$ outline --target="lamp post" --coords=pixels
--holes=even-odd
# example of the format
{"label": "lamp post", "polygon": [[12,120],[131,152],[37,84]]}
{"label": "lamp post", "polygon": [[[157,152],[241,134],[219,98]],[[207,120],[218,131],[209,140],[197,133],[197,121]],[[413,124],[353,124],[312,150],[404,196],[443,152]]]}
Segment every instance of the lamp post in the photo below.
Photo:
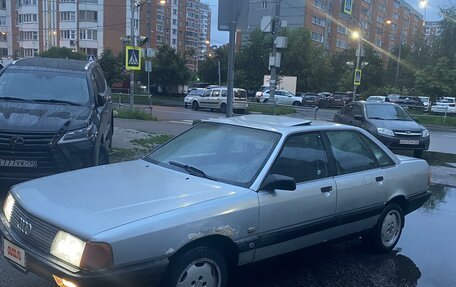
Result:
{"label": "lamp post", "polygon": [[426,10],[428,9],[426,9],[428,5],[428,1],[426,0],[421,0],[419,4],[420,8],[423,9],[424,9],[423,22],[423,26],[425,26],[426,16]]}
{"label": "lamp post", "polygon": [[[357,41],[356,58],[357,56],[355,70],[354,76],[355,75],[357,70],[359,70],[360,65],[361,47],[361,43],[362,39],[361,36],[361,32],[355,31],[353,31],[351,37],[352,35],[352,39],[357,40]],[[353,102],[356,98],[357,86],[354,80],[353,93]]]}

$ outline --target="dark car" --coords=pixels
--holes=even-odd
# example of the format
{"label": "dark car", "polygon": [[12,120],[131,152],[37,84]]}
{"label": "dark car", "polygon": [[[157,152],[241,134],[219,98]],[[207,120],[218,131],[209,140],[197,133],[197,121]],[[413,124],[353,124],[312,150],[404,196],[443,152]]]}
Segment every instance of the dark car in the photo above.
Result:
{"label": "dark car", "polygon": [[109,163],[108,147],[111,145],[113,133],[113,118],[111,92],[101,68],[96,62],[88,62],[76,60],[43,58],[35,57],[14,62],[3,69],[0,75],[0,181],[13,183],[75,169]]}
{"label": "dark car", "polygon": [[424,110],[424,105],[420,98],[416,96],[400,96],[395,103],[404,107],[415,109]]}
{"label": "dark car", "polygon": [[392,103],[366,102],[356,102],[346,106],[335,114],[334,121],[336,122],[360,127],[368,131],[376,137],[388,147],[392,149],[413,150],[415,157],[421,157],[424,150],[429,149],[430,137],[429,132],[426,128],[414,121],[406,111],[399,105]]}
{"label": "dark car", "polygon": [[353,93],[338,92],[334,92],[330,97],[329,96],[325,104],[325,107],[342,107],[349,103],[353,102]]}
{"label": "dark car", "polygon": [[326,97],[322,95],[320,95],[316,93],[302,93],[301,95],[303,99],[302,101],[302,105],[305,106],[314,106],[321,107],[325,105],[326,101]]}

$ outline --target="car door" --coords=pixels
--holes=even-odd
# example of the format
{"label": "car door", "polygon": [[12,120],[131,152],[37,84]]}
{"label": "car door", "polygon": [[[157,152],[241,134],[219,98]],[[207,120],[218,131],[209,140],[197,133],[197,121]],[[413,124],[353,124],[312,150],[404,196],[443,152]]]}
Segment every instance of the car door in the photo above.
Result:
{"label": "car door", "polygon": [[286,105],[288,104],[287,97],[284,92],[280,91],[275,91],[275,92],[274,96],[277,103],[277,104]]}
{"label": "car door", "polygon": [[328,156],[321,134],[316,132],[291,135],[287,138],[279,155],[270,169],[269,174],[278,174],[293,177],[296,182],[296,189],[292,191],[279,190],[271,191],[260,190],[258,194],[260,207],[259,233],[259,240],[255,257],[257,260],[305,247],[328,239],[319,233],[335,222],[335,216],[337,192],[335,182],[329,169]]}
{"label": "car door", "polygon": [[206,108],[210,108],[211,102],[210,98],[212,93],[212,90],[211,90],[204,92],[198,100],[199,102],[199,106],[202,107]]}
{"label": "car door", "polygon": [[213,90],[211,95],[209,98],[209,103],[210,103],[208,107],[216,109],[220,108],[221,100],[221,94],[220,96],[221,91],[217,89]]}
{"label": "car door", "polygon": [[347,225],[344,231],[347,234],[360,231],[373,226],[376,220],[374,217],[382,212],[386,199],[386,195],[384,187],[386,172],[381,168],[375,155],[363,139],[365,136],[353,130],[339,130],[335,131],[327,131],[326,133],[337,171],[335,178],[338,198],[336,211],[339,225]]}
{"label": "car door", "polygon": [[351,125],[359,127],[363,127],[364,126],[365,118],[363,110],[363,107],[359,104],[354,103],[356,104],[351,104],[352,106],[352,108],[350,112],[350,116],[348,120],[348,124]]}
{"label": "car door", "polygon": [[96,96],[97,110],[99,115],[100,121],[100,125],[98,128],[99,133],[101,134],[104,140],[103,142],[109,142],[109,137],[113,131],[112,123],[113,125],[112,108],[111,101],[112,101],[109,88],[107,86],[104,76],[102,72],[99,68],[95,68],[92,72],[97,86],[98,96]]}

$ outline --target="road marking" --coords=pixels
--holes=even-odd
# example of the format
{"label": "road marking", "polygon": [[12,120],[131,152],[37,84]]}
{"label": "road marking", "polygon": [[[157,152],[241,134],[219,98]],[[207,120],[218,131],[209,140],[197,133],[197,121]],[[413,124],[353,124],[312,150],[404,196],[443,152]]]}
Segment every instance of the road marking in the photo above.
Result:
{"label": "road marking", "polygon": [[182,120],[180,121],[169,121],[169,123],[176,123],[180,124],[193,125],[193,120]]}

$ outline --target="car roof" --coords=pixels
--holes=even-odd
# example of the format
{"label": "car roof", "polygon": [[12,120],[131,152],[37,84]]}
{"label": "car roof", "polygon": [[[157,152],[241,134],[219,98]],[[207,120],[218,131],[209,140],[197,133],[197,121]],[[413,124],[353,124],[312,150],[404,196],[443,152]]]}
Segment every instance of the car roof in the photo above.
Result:
{"label": "car roof", "polygon": [[289,117],[285,116],[261,115],[245,115],[243,116],[239,116],[228,118],[218,118],[206,120],[204,122],[211,122],[228,124],[259,129],[286,134],[299,131],[318,131],[323,129],[327,130],[336,129],[352,129],[357,130],[358,128],[341,124],[323,121],[315,121],[307,119]]}
{"label": "car roof", "polygon": [[28,58],[19,60],[12,63],[10,67],[32,67],[50,69],[73,71],[85,72],[92,64],[96,64],[95,62],[91,62],[80,60],[69,59],[53,58],[34,57],[32,58]]}
{"label": "car roof", "polygon": [[[214,90],[227,90],[227,87],[225,86],[220,86],[216,87],[208,88],[206,89],[207,91]],[[239,88],[233,88],[233,90],[243,90],[245,89]]]}

